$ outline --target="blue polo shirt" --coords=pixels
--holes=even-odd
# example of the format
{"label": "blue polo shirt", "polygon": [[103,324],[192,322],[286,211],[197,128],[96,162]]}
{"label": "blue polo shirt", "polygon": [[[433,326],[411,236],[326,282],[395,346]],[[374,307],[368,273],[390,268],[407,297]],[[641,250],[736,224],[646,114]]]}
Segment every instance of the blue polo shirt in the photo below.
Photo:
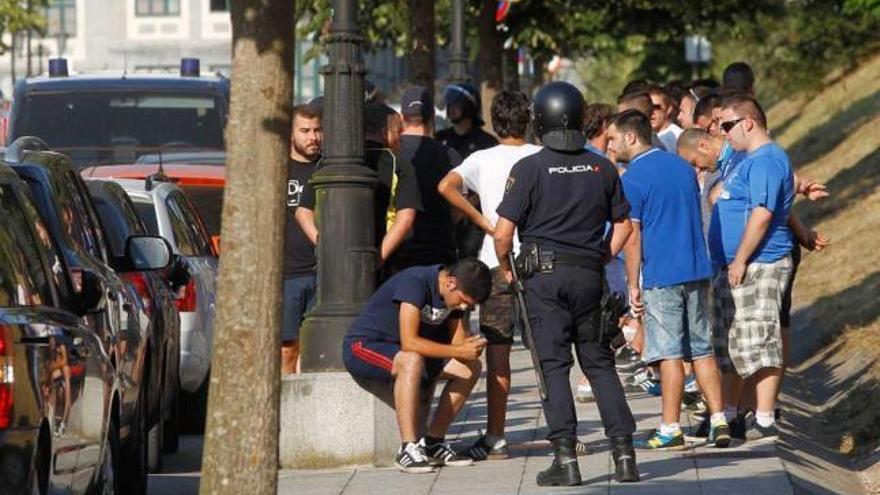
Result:
{"label": "blue polo shirt", "polygon": [[399,308],[401,303],[409,303],[421,309],[421,322],[419,336],[443,343],[450,342],[451,334],[445,322],[449,317],[461,317],[461,311],[449,309],[440,294],[438,278],[442,265],[413,267],[403,270],[386,281],[371,297],[346,335],[346,340],[355,339],[395,343],[400,343]]}
{"label": "blue polo shirt", "polygon": [[787,223],[795,195],[793,173],[786,152],[775,143],[771,142],[748,154],[741,162],[730,169],[724,179],[722,191],[715,205],[709,232],[709,246],[713,263],[717,267],[725,266],[733,261],[742,239],[749,216],[754,208],[763,207],[772,212],[772,220],[767,232],[749,262],[772,263],[789,254],[793,247],[793,238]]}
{"label": "blue polo shirt", "polygon": [[631,219],[640,223],[642,239],[642,281],[645,289],[664,287],[709,278],[712,273],[702,227],[699,185],[693,168],[677,155],[657,149],[651,149],[634,158],[622,178],[624,193],[631,205]]}

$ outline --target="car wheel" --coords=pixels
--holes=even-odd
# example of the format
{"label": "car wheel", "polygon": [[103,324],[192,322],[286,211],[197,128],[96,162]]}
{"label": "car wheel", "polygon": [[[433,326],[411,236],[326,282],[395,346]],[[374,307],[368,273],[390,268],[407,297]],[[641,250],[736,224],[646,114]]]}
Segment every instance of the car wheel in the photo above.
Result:
{"label": "car wheel", "polygon": [[109,424],[107,433],[104,440],[104,456],[97,474],[96,482],[90,491],[90,495],[113,495],[123,493],[121,479],[118,471],[120,468],[119,459],[119,438],[118,425],[114,417]]}
{"label": "car wheel", "polygon": [[121,486],[128,487],[127,494],[134,495],[145,495],[146,491],[148,461],[147,456],[148,447],[146,425],[146,387],[142,387],[138,406],[132,422],[131,431],[127,443],[122,450],[120,469]]}
{"label": "car wheel", "polygon": [[205,429],[208,396],[208,392],[210,377],[210,368],[203,382],[195,393],[182,393],[180,399],[180,406],[178,409],[181,414],[181,428],[183,432],[194,434],[203,434]]}
{"label": "car wheel", "polygon": [[29,487],[27,493],[34,495],[44,495],[47,493],[48,475],[45,456],[43,454],[42,449],[38,446],[34,460],[29,471]]}

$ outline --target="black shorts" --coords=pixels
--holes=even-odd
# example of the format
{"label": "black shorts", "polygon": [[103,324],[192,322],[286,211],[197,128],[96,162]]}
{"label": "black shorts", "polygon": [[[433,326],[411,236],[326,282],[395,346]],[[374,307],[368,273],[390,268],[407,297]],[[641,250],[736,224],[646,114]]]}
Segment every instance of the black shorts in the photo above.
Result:
{"label": "black shorts", "polygon": [[307,311],[311,309],[315,302],[316,296],[316,275],[301,276],[285,278],[283,288],[283,304],[281,332],[281,342],[290,342],[299,340],[299,331]]}
{"label": "black shorts", "polygon": [[480,305],[480,330],[490,345],[494,344],[509,345],[513,343],[514,300],[508,284],[501,273],[500,269],[496,267],[491,270],[492,278],[492,287],[490,297]]}
{"label": "black shorts", "polygon": [[792,269],[789,281],[783,294],[780,312],[780,318],[781,326],[785,328],[790,328],[791,324],[792,291],[798,267],[801,261],[802,253],[800,245],[796,243],[791,253],[792,261]]}
{"label": "black shorts", "polygon": [[[400,344],[393,342],[388,342],[360,339],[345,339],[343,345],[343,359],[347,370],[353,377],[387,383],[392,383],[392,369],[394,357],[400,350]],[[436,381],[443,371],[448,361],[447,359],[426,358],[421,382],[422,388],[427,388]]]}

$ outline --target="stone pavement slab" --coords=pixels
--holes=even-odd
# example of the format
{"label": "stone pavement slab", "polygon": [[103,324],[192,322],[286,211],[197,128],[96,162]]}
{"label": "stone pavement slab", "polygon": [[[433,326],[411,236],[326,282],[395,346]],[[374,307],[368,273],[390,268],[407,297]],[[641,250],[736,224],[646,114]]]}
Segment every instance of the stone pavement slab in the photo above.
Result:
{"label": "stone pavement slab", "polygon": [[[403,474],[392,468],[356,467],[328,470],[280,470],[278,493],[286,495],[459,495],[470,492],[488,495],[609,494],[683,495],[688,494],[723,495],[744,494],[753,495],[774,494],[786,495],[794,493],[775,444],[733,444],[729,449],[716,449],[690,443],[686,450],[674,452],[636,452],[643,481],[633,484],[618,484],[612,480],[613,468],[608,441],[605,437],[595,404],[577,404],[580,438],[588,447],[590,455],[578,457],[585,486],[570,488],[539,488],[535,482],[536,474],[551,462],[551,446],[545,439],[547,432],[527,351],[517,346],[512,355],[513,384],[509,404],[507,437],[513,456],[505,461],[482,462],[470,467],[442,469],[434,473],[418,475]],[[165,473],[150,476],[149,495],[195,495],[198,489],[201,437],[186,436],[182,440],[181,452],[165,458]],[[459,448],[466,448],[485,426],[486,416],[485,382],[481,381],[455,424],[450,429],[447,439]],[[644,394],[635,394],[627,396],[640,432],[655,427],[659,424],[660,399]],[[580,371],[572,370],[572,387],[578,381]],[[683,427],[689,427],[689,418],[682,415]]]}
{"label": "stone pavement slab", "polygon": [[[516,347],[512,355],[513,384],[509,403],[507,440],[511,445],[512,457],[504,461],[483,462],[467,468],[445,468],[431,474],[408,475],[391,468],[366,467],[316,472],[293,470],[280,472],[279,493],[322,495],[327,494],[364,495],[376,494],[427,495],[457,495],[470,491],[492,495],[527,494],[687,494],[694,493],[715,495],[738,494],[787,494],[793,493],[785,471],[773,444],[755,445],[735,444],[726,450],[691,444],[684,452],[636,452],[643,481],[633,484],[619,484],[613,481],[613,463],[595,403],[577,404],[580,439],[587,444],[590,454],[578,458],[585,486],[570,488],[545,488],[536,486],[535,475],[547,467],[551,459],[551,446],[544,438],[547,432],[527,351]],[[486,410],[485,383],[481,381],[458,420],[450,429],[447,440],[459,448],[465,448],[476,438],[479,429],[485,428]],[[627,397],[641,432],[659,424],[660,399],[644,394],[634,394]],[[579,370],[572,371],[573,387],[579,377]],[[689,427],[689,417],[682,415],[683,427]]]}

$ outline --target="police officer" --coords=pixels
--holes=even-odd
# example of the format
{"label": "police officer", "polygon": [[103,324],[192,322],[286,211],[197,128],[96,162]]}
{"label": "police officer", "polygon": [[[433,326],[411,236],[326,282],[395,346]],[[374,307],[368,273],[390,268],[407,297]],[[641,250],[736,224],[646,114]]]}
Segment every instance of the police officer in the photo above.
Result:
{"label": "police officer", "polygon": [[[442,144],[457,151],[463,160],[476,151],[495,147],[498,143],[497,139],[482,129],[484,123],[481,116],[481,95],[477,88],[467,83],[449,84],[444,91],[442,102],[446,109],[446,117],[452,125],[436,133],[436,140]],[[455,236],[460,258],[471,257],[478,257],[485,233],[467,218],[462,218],[455,227]],[[471,195],[470,199],[476,208],[480,208],[477,197]]]}
{"label": "police officer", "polygon": [[[618,482],[633,482],[639,479],[632,442],[635,423],[616,372],[608,336],[602,331],[600,302],[603,294],[602,266],[604,261],[619,252],[632,229],[628,216],[630,207],[623,195],[621,183],[613,163],[584,148],[585,137],[582,131],[584,100],[577,88],[565,82],[552,82],[536,93],[533,105],[533,125],[544,146],[542,150],[519,161],[511,170],[504,198],[497,209],[499,217],[495,233],[495,247],[502,271],[509,281],[513,279],[507,256],[511,249],[514,230],[518,229],[522,247],[517,263],[520,276],[524,281],[526,305],[547,390],[547,398],[542,405],[550,431],[548,438],[554,447],[554,460],[550,467],[537,475],[539,486],[580,485],[581,481],[575,450],[577,421],[569,378],[572,363],[571,346],[575,344],[579,365],[592,384],[606,434],[610,438]],[[607,221],[613,225],[610,243],[602,242]]]}

